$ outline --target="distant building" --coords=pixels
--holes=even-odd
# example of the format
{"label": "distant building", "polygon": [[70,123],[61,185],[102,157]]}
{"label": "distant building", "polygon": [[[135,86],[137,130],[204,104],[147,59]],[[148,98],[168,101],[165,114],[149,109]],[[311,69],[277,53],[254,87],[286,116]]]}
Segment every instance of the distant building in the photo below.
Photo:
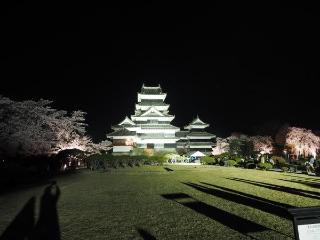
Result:
{"label": "distant building", "polygon": [[[115,153],[117,152],[122,153],[131,152],[136,145],[137,136],[135,131],[130,130],[128,130],[133,128],[134,124],[127,116],[124,120],[117,125],[110,127],[115,131],[107,135],[107,138],[109,138],[112,140],[113,152]],[[129,121],[133,123],[133,125],[129,124]]]}
{"label": "distant building", "polygon": [[200,120],[198,117],[184,128],[186,129],[181,132],[179,127],[173,126],[171,123],[175,116],[169,114],[169,104],[165,103],[166,93],[163,93],[160,85],[153,87],[145,86],[144,83],[137,97],[137,102],[134,115],[131,115],[131,118],[127,117],[117,125],[111,127],[114,131],[108,134],[107,137],[112,140],[114,153],[129,153],[135,148],[157,150],[182,150],[186,153],[190,153],[191,154],[198,151],[208,154],[212,151],[213,139],[215,135],[208,133],[203,130],[209,126],[209,125]]}
{"label": "distant building", "polygon": [[180,139],[177,143],[177,149],[182,149],[186,150],[187,154],[191,155],[198,151],[208,155],[212,152],[212,148],[214,144],[214,140],[216,136],[212,134],[205,131],[205,128],[209,127],[209,124],[205,123],[197,116],[190,124],[184,127],[185,130],[183,131],[178,132],[177,135]]}

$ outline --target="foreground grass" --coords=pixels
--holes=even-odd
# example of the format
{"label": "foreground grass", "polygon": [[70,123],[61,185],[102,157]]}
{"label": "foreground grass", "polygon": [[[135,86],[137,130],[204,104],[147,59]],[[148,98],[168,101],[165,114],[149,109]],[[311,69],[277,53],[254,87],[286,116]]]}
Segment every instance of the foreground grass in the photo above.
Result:
{"label": "foreground grass", "polygon": [[[129,168],[100,172],[82,171],[73,175],[58,178],[57,182],[61,190],[61,195],[58,205],[59,217],[62,239],[142,239],[143,235],[149,234],[158,239],[253,239],[293,239],[292,221],[287,219],[285,208],[293,206],[298,207],[320,205],[320,178],[301,175],[221,167],[169,167],[172,171],[168,171],[164,167],[148,166],[139,168]],[[5,229],[25,203],[32,196],[41,196],[44,186],[40,186],[10,193],[0,196],[0,233]]]}

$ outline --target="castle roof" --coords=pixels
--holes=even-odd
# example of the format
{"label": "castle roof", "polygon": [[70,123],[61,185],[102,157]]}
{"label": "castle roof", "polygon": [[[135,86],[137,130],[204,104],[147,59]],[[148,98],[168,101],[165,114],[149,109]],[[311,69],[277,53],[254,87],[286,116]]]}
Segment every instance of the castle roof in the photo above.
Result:
{"label": "castle roof", "polygon": [[148,94],[153,95],[158,94],[162,94],[162,89],[160,85],[160,84],[157,86],[153,87],[145,86],[144,83],[141,89],[141,94]]}
{"label": "castle roof", "polygon": [[209,124],[203,122],[199,117],[198,115],[193,121],[183,128],[188,129],[196,128],[201,129],[205,128],[209,126]]}
{"label": "castle roof", "polygon": [[135,136],[136,134],[136,132],[127,130],[126,128],[122,128],[120,129],[114,131],[114,132],[107,134],[107,137],[122,136],[126,137],[129,136]]}

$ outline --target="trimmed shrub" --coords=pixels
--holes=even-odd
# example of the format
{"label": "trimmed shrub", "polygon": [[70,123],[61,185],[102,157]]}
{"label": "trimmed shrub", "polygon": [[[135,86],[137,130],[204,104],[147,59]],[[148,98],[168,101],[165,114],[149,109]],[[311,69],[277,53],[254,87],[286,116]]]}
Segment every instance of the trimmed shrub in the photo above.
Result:
{"label": "trimmed shrub", "polygon": [[114,160],[113,159],[110,163],[110,167],[115,168],[119,168],[120,166],[118,161]]}
{"label": "trimmed shrub", "polygon": [[163,163],[167,161],[167,155],[166,157],[167,153],[165,152],[154,152],[156,153],[152,156],[151,156],[147,158],[151,161],[151,165],[163,165]]}
{"label": "trimmed shrub", "polygon": [[135,165],[135,160],[131,159],[130,159],[128,163],[129,168],[130,167],[134,167]]}
{"label": "trimmed shrub", "polygon": [[144,165],[152,165],[152,160],[151,162],[150,158],[146,158],[143,162]]}
{"label": "trimmed shrub", "polygon": [[86,158],[87,164],[88,162],[88,166],[91,170],[95,170],[104,169],[109,166],[107,166],[105,161],[108,157],[109,159],[109,155],[105,154],[94,154]]}
{"label": "trimmed shrub", "polygon": [[235,159],[236,163],[239,163],[243,161],[244,160],[240,157],[234,157],[234,161]]}
{"label": "trimmed shrub", "polygon": [[239,157],[234,157],[235,163],[236,161],[236,166],[241,167],[244,165],[244,161],[243,158]]}
{"label": "trimmed shrub", "polygon": [[236,163],[236,161],[232,160],[228,160],[224,162],[225,166],[228,167],[233,167]]}
{"label": "trimmed shrub", "polygon": [[221,166],[225,166],[225,161],[221,159],[219,161],[218,159],[218,164]]}
{"label": "trimmed shrub", "polygon": [[256,168],[256,164],[253,162],[248,162],[247,164],[246,162],[245,168],[250,169],[255,169]]}
{"label": "trimmed shrub", "polygon": [[132,156],[140,156],[145,155],[144,149],[136,148],[134,148],[131,153]]}
{"label": "trimmed shrub", "polygon": [[278,166],[276,167],[281,168],[287,166],[286,160],[282,157],[280,156],[272,156],[272,158],[271,158],[273,161],[275,166]]}
{"label": "trimmed shrub", "polygon": [[268,170],[272,168],[272,164],[267,162],[262,163],[262,162],[258,164],[258,167],[263,170]]}
{"label": "trimmed shrub", "polygon": [[297,165],[297,169],[296,167],[297,171],[306,172],[307,170],[305,165]]}
{"label": "trimmed shrub", "polygon": [[125,168],[126,166],[125,162],[124,161],[120,161],[119,164],[120,167]]}
{"label": "trimmed shrub", "polygon": [[167,153],[163,152],[158,152],[153,155],[154,156],[138,155],[124,155],[100,154],[95,154],[90,156],[85,159],[88,163],[88,167],[93,170],[96,170],[110,168],[117,168],[121,167],[124,168],[128,166],[131,167],[144,165],[163,165],[167,158]]}
{"label": "trimmed shrub", "polygon": [[208,165],[212,165],[216,164],[216,162],[215,158],[209,156],[205,156],[203,157],[202,157],[200,161],[201,161],[202,164]]}
{"label": "trimmed shrub", "polygon": [[216,159],[225,160],[231,159],[231,155],[227,152],[223,153],[219,155],[216,155],[214,156]]}

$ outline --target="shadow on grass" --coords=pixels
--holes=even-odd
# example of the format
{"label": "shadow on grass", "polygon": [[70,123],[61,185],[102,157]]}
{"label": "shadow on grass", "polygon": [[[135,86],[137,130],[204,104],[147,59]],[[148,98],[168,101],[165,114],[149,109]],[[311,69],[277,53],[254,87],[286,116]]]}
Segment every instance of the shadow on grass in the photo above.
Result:
{"label": "shadow on grass", "polygon": [[145,240],[155,240],[157,239],[153,236],[147,231],[141,228],[136,228],[136,229],[139,233],[141,237]]}
{"label": "shadow on grass", "polygon": [[214,196],[222,198],[231,202],[233,202],[237,204],[241,204],[247,206],[278,216],[282,218],[291,219],[290,215],[288,214],[287,209],[281,206],[274,205],[274,203],[271,204],[270,202],[259,200],[245,196],[244,196],[234,193],[231,192],[233,190],[228,190],[229,192],[225,191],[222,191],[218,189],[209,188],[198,184],[192,183],[182,183],[193,188],[197,190]]}
{"label": "shadow on grass", "polygon": [[60,195],[60,191],[58,186],[54,182],[45,189],[41,199],[40,208],[40,213],[38,221],[35,226],[35,217],[34,213],[35,209],[35,199],[33,196],[26,204],[2,234],[0,238],[2,240],[6,239],[25,240],[23,239],[36,240],[44,239],[53,240],[60,240],[60,231],[58,219],[57,206],[57,202]]}
{"label": "shadow on grass", "polygon": [[165,170],[170,172],[173,171],[175,171],[167,167],[164,167]]}
{"label": "shadow on grass", "polygon": [[245,183],[256,186],[266,188],[272,190],[278,191],[280,192],[284,192],[296,195],[320,200],[320,193],[312,191],[299,189],[283,186],[272,184],[261,182],[244,179],[236,178],[225,178],[231,180]]}
{"label": "shadow on grass", "polygon": [[[2,183],[0,178],[0,196],[3,196],[9,193],[13,193],[22,190],[24,190],[36,187],[44,187],[50,184],[54,181],[56,181],[53,179],[60,179],[58,180],[64,179],[73,178],[74,181],[82,179],[82,173],[89,171],[86,169],[81,169],[74,171],[64,172],[54,176],[46,178],[38,179],[34,181],[21,183],[17,184],[13,186],[6,186]],[[0,177],[2,177],[1,174],[0,172]]]}
{"label": "shadow on grass", "polygon": [[183,193],[175,193],[171,194],[165,194],[161,195],[163,198],[174,201],[197,212],[218,222],[238,232],[246,235],[249,233],[260,232],[265,231],[270,229],[266,227],[228,212],[207,204],[203,202],[199,201],[188,195]]}
{"label": "shadow on grass", "polygon": [[276,205],[283,208],[291,208],[296,206],[294,206],[289,204],[283,203],[278,202],[267,199],[253,195],[246,193],[231,189],[224,187],[219,186],[212,184],[211,184],[204,182],[199,182],[201,183],[210,186],[227,191],[235,193],[251,198],[259,200],[265,202],[275,205]]}
{"label": "shadow on grass", "polygon": [[307,186],[315,188],[320,188],[320,183],[303,180],[291,179],[290,180],[286,179],[277,179],[279,180],[287,182],[292,182],[301,184]]}
{"label": "shadow on grass", "polygon": [[320,177],[314,176],[315,177],[319,178],[317,179],[315,178],[305,177],[292,175],[284,174],[284,176],[297,178],[301,178],[301,179],[309,181],[313,181],[318,182],[319,181],[320,183]]}
{"label": "shadow on grass", "polygon": [[1,240],[8,239],[20,239],[22,240],[31,235],[32,231],[35,221],[34,211],[35,207],[35,197],[31,197],[27,202],[22,209],[13,220],[10,224],[5,230],[2,234],[0,238]]}

